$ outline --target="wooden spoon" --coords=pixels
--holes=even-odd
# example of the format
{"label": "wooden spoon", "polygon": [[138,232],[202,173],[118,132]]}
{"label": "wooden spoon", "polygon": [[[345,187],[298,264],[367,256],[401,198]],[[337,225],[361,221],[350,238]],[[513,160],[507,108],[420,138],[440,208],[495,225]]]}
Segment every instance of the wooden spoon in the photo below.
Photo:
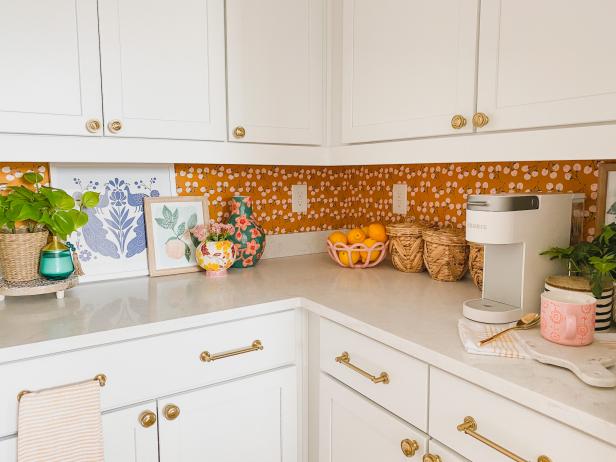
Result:
{"label": "wooden spoon", "polygon": [[482,346],[492,341],[502,335],[512,330],[524,330],[529,329],[537,325],[540,321],[540,315],[536,313],[529,313],[522,316],[517,322],[515,326],[506,329],[488,338],[484,339],[479,342],[479,345]]}

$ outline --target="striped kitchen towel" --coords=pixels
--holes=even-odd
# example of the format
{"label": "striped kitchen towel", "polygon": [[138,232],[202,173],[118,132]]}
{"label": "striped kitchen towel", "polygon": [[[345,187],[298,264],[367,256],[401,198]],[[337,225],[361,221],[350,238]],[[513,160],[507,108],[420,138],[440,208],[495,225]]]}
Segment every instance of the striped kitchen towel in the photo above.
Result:
{"label": "striped kitchen towel", "polygon": [[521,359],[527,359],[531,357],[526,350],[525,344],[520,338],[515,331],[511,331],[488,343],[482,346],[479,345],[479,341],[489,337],[509,327],[515,325],[515,323],[505,324],[486,324],[475,322],[464,318],[458,320],[458,329],[460,339],[465,349],[468,353],[484,355],[498,356]]}
{"label": "striped kitchen towel", "polygon": [[88,381],[56,388],[27,393],[21,397],[18,411],[17,462],[104,462],[100,398],[100,386],[98,381],[88,379]]}

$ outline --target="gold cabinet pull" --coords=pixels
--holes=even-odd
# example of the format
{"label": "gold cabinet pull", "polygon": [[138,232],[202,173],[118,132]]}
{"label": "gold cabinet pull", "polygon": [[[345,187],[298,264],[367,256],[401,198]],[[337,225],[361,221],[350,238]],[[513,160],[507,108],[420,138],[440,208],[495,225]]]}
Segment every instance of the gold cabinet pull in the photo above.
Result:
{"label": "gold cabinet pull", "polygon": [[138,420],[142,427],[147,428],[151,427],[152,426],[156,423],[157,419],[156,415],[153,411],[146,410],[141,413]]}
{"label": "gold cabinet pull", "polygon": [[[477,432],[477,424],[474,418],[470,416],[467,416],[462,423],[457,426],[457,430],[466,434],[474,438],[509,458],[517,462],[529,462],[528,460],[524,459],[503,447],[478,433]],[[544,455],[542,455],[537,458],[537,462],[551,462],[550,458]]]}
{"label": "gold cabinet pull", "polygon": [[441,460],[440,456],[433,454],[428,453],[423,456],[422,462],[441,462]]}
{"label": "gold cabinet pull", "polygon": [[177,406],[173,404],[168,404],[163,408],[163,413],[166,419],[171,421],[176,419],[180,414],[180,408]]}
{"label": "gold cabinet pull", "polygon": [[122,131],[123,126],[122,122],[119,120],[113,120],[108,123],[108,127],[109,131],[113,133],[118,133],[121,129]]}
{"label": "gold cabinet pull", "polygon": [[452,128],[456,129],[460,129],[466,126],[467,122],[466,118],[459,114],[457,114],[453,116],[451,120],[451,124]]}
{"label": "gold cabinet pull", "polygon": [[406,457],[413,457],[416,453],[419,448],[419,446],[416,440],[405,439],[401,441],[401,449],[403,453]]}
{"label": "gold cabinet pull", "polygon": [[87,121],[85,125],[88,132],[93,133],[95,133],[99,131],[102,125],[100,121],[96,119],[91,119]]}
{"label": "gold cabinet pull", "polygon": [[478,113],[475,113],[472,119],[473,125],[478,128],[482,128],[483,127],[489,123],[489,118],[486,114],[481,112],[476,112]]}
{"label": "gold cabinet pull", "polygon": [[351,361],[350,356],[348,352],[343,352],[342,355],[335,358],[335,361],[346,366],[347,367],[367,378],[376,384],[380,383],[387,384],[389,383],[389,375],[385,372],[380,372],[379,376],[375,376],[354,365],[349,361]]}
{"label": "gold cabinet pull", "polygon": [[233,131],[233,135],[236,139],[240,139],[244,137],[246,135],[246,131],[244,127],[240,126],[236,127],[235,127]]}
{"label": "gold cabinet pull", "polygon": [[242,348],[214,354],[211,354],[207,351],[203,351],[200,355],[200,360],[203,362],[211,362],[225,358],[243,354],[258,351],[265,349],[260,340],[256,340],[248,347]]}

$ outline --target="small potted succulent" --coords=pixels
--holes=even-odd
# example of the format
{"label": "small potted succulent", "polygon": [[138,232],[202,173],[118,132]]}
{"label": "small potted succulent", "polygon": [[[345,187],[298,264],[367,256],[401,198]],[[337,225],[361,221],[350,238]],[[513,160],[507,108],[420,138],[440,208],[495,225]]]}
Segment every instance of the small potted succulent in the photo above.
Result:
{"label": "small potted succulent", "polygon": [[206,270],[206,276],[211,277],[217,277],[226,276],[228,268],[232,266],[236,258],[236,249],[233,243],[229,239],[234,230],[234,225],[219,223],[211,220],[209,226],[199,225],[191,230],[192,235],[201,243],[196,248],[196,258],[200,267]]}
{"label": "small potted succulent", "polygon": [[65,240],[69,235],[86,224],[89,216],[82,209],[94,207],[99,203],[99,193],[85,192],[77,209],[74,198],[63,190],[40,185],[44,177],[35,171],[23,174],[23,180],[33,186],[11,186],[7,195],[0,195],[0,268],[3,278],[8,282],[22,282],[34,280],[39,277],[39,262],[42,248],[46,246],[50,232],[53,238],[50,250],[55,252],[69,250],[61,241]]}

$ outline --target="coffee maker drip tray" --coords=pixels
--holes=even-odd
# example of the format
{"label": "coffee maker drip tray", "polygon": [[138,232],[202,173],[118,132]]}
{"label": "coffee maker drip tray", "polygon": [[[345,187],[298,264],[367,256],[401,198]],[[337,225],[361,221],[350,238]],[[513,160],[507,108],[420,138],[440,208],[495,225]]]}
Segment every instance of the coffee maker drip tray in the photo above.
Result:
{"label": "coffee maker drip tray", "polygon": [[467,318],[478,322],[494,324],[508,323],[517,321],[522,315],[522,308],[491,300],[481,298],[477,299],[468,300],[463,303],[463,315]]}

